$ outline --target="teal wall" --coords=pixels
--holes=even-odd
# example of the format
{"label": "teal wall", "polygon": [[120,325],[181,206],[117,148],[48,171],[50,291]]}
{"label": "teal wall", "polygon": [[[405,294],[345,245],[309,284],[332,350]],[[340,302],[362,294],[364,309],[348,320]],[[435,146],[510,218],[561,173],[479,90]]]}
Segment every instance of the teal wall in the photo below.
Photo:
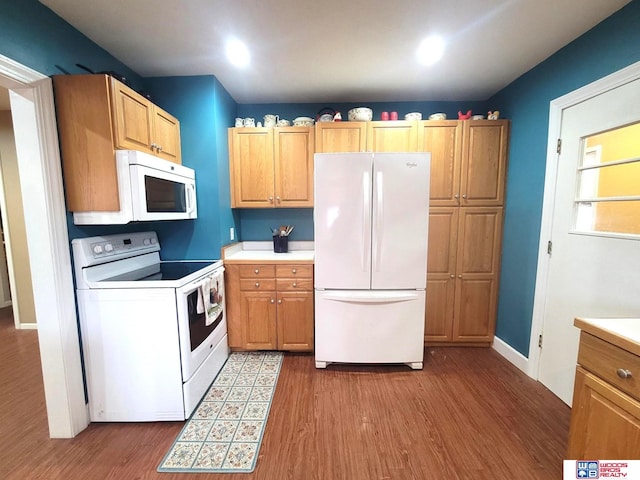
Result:
{"label": "teal wall", "polygon": [[45,75],[62,74],[58,66],[72,73],[87,73],[77,67],[77,63],[84,65],[95,71],[116,71],[128,78],[134,88],[143,87],[142,78],[36,0],[0,0],[0,53]]}
{"label": "teal wall", "polygon": [[498,307],[497,336],[527,357],[529,348],[543,196],[550,101],[640,60],[640,0],[635,0],[622,9],[521,77],[491,98],[489,103],[499,105],[505,115],[512,120],[503,243],[502,264]]}
{"label": "teal wall", "polygon": [[234,217],[229,206],[227,146],[227,127],[236,116],[236,104],[215,77],[171,77],[164,79],[144,79],[71,26],[46,7],[34,0],[9,1],[0,0],[0,53],[45,75],[63,74],[59,67],[71,73],[87,73],[75,65],[83,64],[95,71],[114,71],[124,75],[133,88],[152,94],[154,101],[181,121],[182,150],[184,163],[196,170],[199,218],[195,220],[164,222],[142,222],[119,226],[75,226],[71,214],[66,215],[70,239],[112,233],[154,230],[158,232],[164,259],[181,259],[219,258],[221,246],[228,242],[229,227],[235,227]]}
{"label": "teal wall", "polygon": [[236,227],[230,207],[229,189],[227,125],[235,120],[236,104],[214,76],[193,76],[185,77],[146,78],[148,89],[157,104],[177,117],[181,123],[182,163],[196,171],[196,187],[198,206],[198,219],[191,221],[169,222],[157,222],[156,229],[164,242],[162,253],[164,259],[196,259],[219,258],[221,246],[229,242],[229,227]]}

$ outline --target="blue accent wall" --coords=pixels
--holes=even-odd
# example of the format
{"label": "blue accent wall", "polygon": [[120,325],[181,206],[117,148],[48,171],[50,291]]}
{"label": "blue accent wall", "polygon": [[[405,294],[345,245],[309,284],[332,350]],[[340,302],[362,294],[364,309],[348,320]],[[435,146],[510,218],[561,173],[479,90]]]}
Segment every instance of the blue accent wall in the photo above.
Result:
{"label": "blue accent wall", "polygon": [[95,71],[115,71],[125,76],[134,88],[141,88],[143,84],[141,77],[59,17],[53,12],[36,0],[0,0],[0,53],[45,75],[63,74],[58,65],[72,74],[88,73],[77,67],[77,62]]}
{"label": "blue accent wall", "polygon": [[499,105],[501,110],[512,122],[508,171],[501,274],[496,335],[523,355],[528,356],[532,317],[545,175],[549,112],[549,104],[553,100],[640,60],[640,0],[635,0],[493,96],[488,103]]}
{"label": "blue accent wall", "polygon": [[181,120],[182,163],[196,171],[196,186],[198,206],[198,218],[192,221],[170,222],[156,222],[155,228],[161,240],[163,259],[204,259],[219,258],[221,245],[228,243],[229,227],[236,227],[230,207],[229,190],[227,125],[235,118],[235,103],[214,76],[192,76],[184,77],[146,78],[147,85],[155,103]]}
{"label": "blue accent wall", "polygon": [[229,241],[229,227],[236,227],[236,221],[229,205],[227,126],[233,123],[237,105],[215,77],[175,77],[145,80],[36,0],[23,0],[16,2],[0,0],[0,53],[45,75],[64,74],[61,68],[73,74],[88,73],[75,65],[82,64],[95,71],[113,71],[122,74],[133,88],[152,94],[154,101],[181,121],[183,164],[196,169],[199,218],[195,220],[163,222],[141,222],[118,226],[75,226],[71,214],[67,214],[67,225],[70,239],[98,235],[153,230],[157,231],[161,242],[163,259],[182,259],[220,258],[220,246]]}
{"label": "blue accent wall", "polygon": [[404,114],[412,112],[421,112],[424,120],[433,113],[441,112],[447,114],[448,119],[458,119],[458,111],[466,112],[471,109],[474,113],[487,115],[487,109],[492,110],[497,108],[487,108],[492,104],[487,102],[470,102],[466,101],[454,102],[433,101],[427,102],[368,102],[364,101],[357,103],[334,103],[328,102],[323,104],[315,103],[283,104],[238,104],[238,117],[254,117],[256,122],[262,121],[265,114],[276,114],[280,117],[291,121],[298,116],[307,116],[315,119],[319,111],[324,108],[329,108],[340,112],[343,120],[348,120],[348,110],[357,107],[368,107],[373,109],[373,120],[380,120],[380,112],[385,111],[397,111],[400,120],[404,120]]}

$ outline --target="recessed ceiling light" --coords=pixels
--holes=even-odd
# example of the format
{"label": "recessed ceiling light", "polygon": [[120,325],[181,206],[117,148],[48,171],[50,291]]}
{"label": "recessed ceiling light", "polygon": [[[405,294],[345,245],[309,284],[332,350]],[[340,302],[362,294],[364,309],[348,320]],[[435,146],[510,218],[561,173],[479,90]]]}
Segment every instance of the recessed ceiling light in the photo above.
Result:
{"label": "recessed ceiling light", "polygon": [[418,61],[422,64],[428,66],[435,64],[442,58],[445,46],[444,41],[439,35],[431,35],[423,40],[420,45],[417,52]]}
{"label": "recessed ceiling light", "polygon": [[250,60],[250,56],[249,51],[245,44],[241,41],[233,39],[229,41],[226,46],[226,53],[229,60],[232,64],[238,67],[244,67],[248,65]]}

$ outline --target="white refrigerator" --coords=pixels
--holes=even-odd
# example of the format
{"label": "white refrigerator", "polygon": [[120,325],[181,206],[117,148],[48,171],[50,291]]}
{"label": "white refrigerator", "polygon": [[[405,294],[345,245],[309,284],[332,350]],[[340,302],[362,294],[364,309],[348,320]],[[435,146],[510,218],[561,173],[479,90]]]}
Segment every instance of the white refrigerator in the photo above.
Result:
{"label": "white refrigerator", "polygon": [[317,368],[325,368],[328,363],[405,363],[414,369],[422,369],[423,359],[430,168],[430,153],[333,153],[315,155],[315,191],[314,219],[315,261],[315,356]]}

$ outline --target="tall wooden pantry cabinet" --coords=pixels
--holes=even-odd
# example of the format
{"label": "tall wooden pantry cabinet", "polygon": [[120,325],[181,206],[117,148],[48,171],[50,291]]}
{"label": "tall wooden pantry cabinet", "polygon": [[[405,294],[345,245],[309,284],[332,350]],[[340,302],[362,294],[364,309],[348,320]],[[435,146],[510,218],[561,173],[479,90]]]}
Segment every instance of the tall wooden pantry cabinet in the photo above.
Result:
{"label": "tall wooden pantry cabinet", "polygon": [[464,121],[446,120],[421,122],[418,134],[418,151],[432,152],[430,196],[429,248],[427,274],[427,300],[425,324],[425,344],[449,344],[490,345],[493,340],[496,316],[509,129],[509,120],[474,120]]}

